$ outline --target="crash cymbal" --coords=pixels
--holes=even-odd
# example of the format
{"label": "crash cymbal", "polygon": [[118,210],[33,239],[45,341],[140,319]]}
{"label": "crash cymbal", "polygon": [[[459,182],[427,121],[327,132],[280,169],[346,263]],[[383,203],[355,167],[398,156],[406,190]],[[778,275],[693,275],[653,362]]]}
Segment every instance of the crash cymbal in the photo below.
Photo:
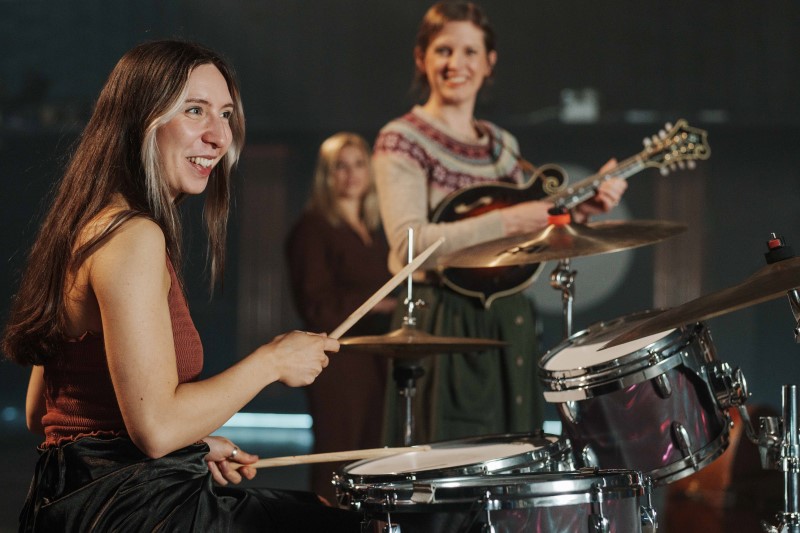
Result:
{"label": "crash cymbal", "polygon": [[341,348],[343,352],[360,352],[399,357],[417,358],[426,355],[445,353],[479,351],[504,346],[508,344],[502,341],[475,338],[449,337],[436,336],[410,327],[403,327],[384,335],[365,336],[344,338],[340,339]]}
{"label": "crash cymbal", "polygon": [[502,238],[471,246],[446,255],[439,259],[439,266],[450,268],[486,268],[524,265],[583,256],[609,253],[654,243],[683,232],[687,229],[686,225],[668,221],[645,220],[641,221],[606,221],[583,224],[550,225],[538,232]]}
{"label": "crash cymbal", "polygon": [[667,310],[631,329],[606,344],[603,349],[665,331],[669,331],[684,324],[702,321],[777,298],[800,286],[800,256],[765,265],[742,283],[696,299],[679,306]]}

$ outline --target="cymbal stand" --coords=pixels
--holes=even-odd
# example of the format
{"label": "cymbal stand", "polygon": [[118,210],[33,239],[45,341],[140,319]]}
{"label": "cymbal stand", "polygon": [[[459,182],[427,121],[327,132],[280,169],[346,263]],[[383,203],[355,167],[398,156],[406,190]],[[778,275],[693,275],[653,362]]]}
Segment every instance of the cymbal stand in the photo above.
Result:
{"label": "cymbal stand", "polygon": [[[783,417],[760,417],[761,425],[757,442],[759,449],[763,469],[780,470],[784,472],[784,511],[776,516],[779,524],[771,525],[762,520],[762,529],[767,533],[800,533],[800,467],[800,447],[798,443],[798,398],[796,385],[782,385]],[[749,425],[749,418],[744,423]]]}
{"label": "cymbal stand", "polygon": [[[798,432],[798,398],[797,385],[784,384],[782,388],[782,418],[774,417],[760,417],[760,425],[757,440],[745,408],[740,407],[747,435],[759,448],[761,462],[764,469],[780,470],[784,472],[784,510],[776,516],[779,524],[771,525],[762,520],[762,529],[767,533],[800,533],[800,436]],[[790,247],[786,246],[782,238],[772,233],[767,243],[769,251],[765,254],[768,264],[795,256]],[[795,320],[800,320],[800,306],[797,289],[788,292],[792,312]],[[798,334],[800,327],[800,321],[794,331],[796,340],[800,342]]]}
{"label": "cymbal stand", "polygon": [[[573,303],[574,299],[574,283],[577,272],[570,270],[570,258],[564,258],[559,260],[558,265],[551,274],[550,279],[550,283],[551,287],[562,291],[562,299],[564,326],[564,339],[570,337],[572,333]],[[548,226],[565,226],[571,224],[571,213],[563,206],[554,206],[548,210]]]}
{"label": "cymbal stand", "polygon": [[562,300],[564,327],[564,338],[567,339],[572,335],[573,323],[574,283],[577,271],[570,270],[570,258],[560,259],[557,266],[550,275],[550,284],[553,288],[562,292]]}
{"label": "cymbal stand", "polygon": [[[418,360],[407,360],[402,364],[397,364],[397,360],[395,360],[392,374],[397,386],[401,405],[401,416],[400,421],[403,446],[412,446],[414,426],[412,402],[416,392],[416,381],[425,374]],[[403,327],[416,328],[415,308],[425,306],[422,300],[414,301],[413,296],[413,286],[412,275],[410,272],[407,282],[407,296],[404,302],[406,306],[406,313],[403,319]],[[413,241],[414,235],[413,228],[408,228],[408,263],[413,262]]]}

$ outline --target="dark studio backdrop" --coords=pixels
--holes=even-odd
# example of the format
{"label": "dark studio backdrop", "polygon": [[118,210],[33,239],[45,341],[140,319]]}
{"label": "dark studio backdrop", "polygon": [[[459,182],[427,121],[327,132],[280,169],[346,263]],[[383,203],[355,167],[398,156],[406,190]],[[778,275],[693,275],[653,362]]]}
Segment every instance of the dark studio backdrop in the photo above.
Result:
{"label": "dark studio backdrop", "polygon": [[[800,174],[794,161],[800,136],[799,3],[794,0],[728,2],[724,1],[620,2],[494,2],[484,4],[498,34],[499,61],[492,86],[482,95],[477,115],[503,125],[518,136],[523,154],[535,163],[561,162],[578,178],[602,165],[610,157],[624,158],[641,150],[641,139],[680,117],[708,131],[713,156],[693,171],[678,171],[664,178],[652,169],[633,177],[618,216],[634,219],[672,219],[689,225],[687,233],[660,245],[604,256],[600,263],[576,260],[575,332],[591,323],[658,306],[672,306],[743,281],[764,264],[765,242],[772,230],[782,234],[800,252]],[[411,107],[412,50],[416,27],[429,2],[368,0],[195,1],[161,2],[0,0],[0,259],[0,317],[4,320],[26,254],[54,183],[109,71],[125,50],[145,40],[175,36],[197,40],[227,55],[238,72],[244,98],[248,135],[236,185],[224,290],[209,301],[203,271],[202,229],[197,222],[202,202],[190,200],[185,205],[190,252],[185,271],[193,316],[204,340],[207,374],[213,374],[282,331],[301,326],[289,299],[282,253],[285,234],[306,200],[317,147],[326,136],[341,130],[357,131],[372,141],[382,125]],[[792,341],[793,320],[785,297],[708,321],[719,358],[743,369],[753,392],[752,402],[780,407],[780,384],[800,382],[800,347]],[[5,361],[0,364],[0,440],[31,447],[21,428],[28,371]],[[545,349],[557,343],[562,333],[559,293],[548,287],[549,263],[533,289],[541,308]],[[248,409],[275,412],[304,413],[304,392],[276,386],[266,389]],[[10,497],[21,503],[25,485]]]}

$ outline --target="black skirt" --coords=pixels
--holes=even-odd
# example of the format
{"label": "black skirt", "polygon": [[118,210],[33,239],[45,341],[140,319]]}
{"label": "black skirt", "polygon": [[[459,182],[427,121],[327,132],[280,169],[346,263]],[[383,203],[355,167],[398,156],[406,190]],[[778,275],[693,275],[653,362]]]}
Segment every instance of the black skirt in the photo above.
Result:
{"label": "black skirt", "polygon": [[20,532],[154,531],[165,532],[226,532],[239,531],[274,532],[323,531],[360,532],[361,516],[355,513],[322,505],[314,494],[308,492],[229,488],[214,485],[204,458],[209,448],[203,442],[184,448],[159,459],[148,458],[127,438],[102,439],[86,437],[71,443],[42,451],[27,499],[20,516]]}

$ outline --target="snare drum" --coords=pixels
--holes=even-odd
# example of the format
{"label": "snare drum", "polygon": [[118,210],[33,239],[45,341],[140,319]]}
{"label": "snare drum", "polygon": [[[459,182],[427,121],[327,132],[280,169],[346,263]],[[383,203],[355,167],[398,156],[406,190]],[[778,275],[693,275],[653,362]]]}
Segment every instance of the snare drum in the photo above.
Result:
{"label": "snare drum", "polygon": [[410,451],[376,459],[363,460],[346,465],[341,472],[332,477],[340,505],[358,511],[370,488],[381,484],[446,478],[464,476],[480,476],[504,473],[550,472],[574,470],[572,451],[568,440],[552,435],[541,433],[484,436],[433,443],[428,451]]}
{"label": "snare drum", "polygon": [[725,398],[725,384],[740,380],[742,390],[745,382],[740,374],[732,378],[728,365],[717,361],[710,333],[701,322],[602,350],[604,345],[641,321],[652,317],[658,311],[650,311],[598,323],[574,335],[547,353],[539,362],[539,375],[545,386],[544,398],[556,405],[566,433],[572,442],[578,462],[585,466],[639,470],[649,474],[657,484],[667,483],[695,472],[722,454],[728,445],[730,397]]}
{"label": "snare drum", "polygon": [[404,533],[481,533],[489,531],[500,533],[534,532],[539,533],[630,533],[655,532],[657,525],[655,511],[650,500],[650,487],[641,474],[633,471],[586,470],[561,473],[503,474],[493,476],[448,478],[435,480],[385,484],[372,487],[362,505],[365,516],[363,531],[397,531]]}

